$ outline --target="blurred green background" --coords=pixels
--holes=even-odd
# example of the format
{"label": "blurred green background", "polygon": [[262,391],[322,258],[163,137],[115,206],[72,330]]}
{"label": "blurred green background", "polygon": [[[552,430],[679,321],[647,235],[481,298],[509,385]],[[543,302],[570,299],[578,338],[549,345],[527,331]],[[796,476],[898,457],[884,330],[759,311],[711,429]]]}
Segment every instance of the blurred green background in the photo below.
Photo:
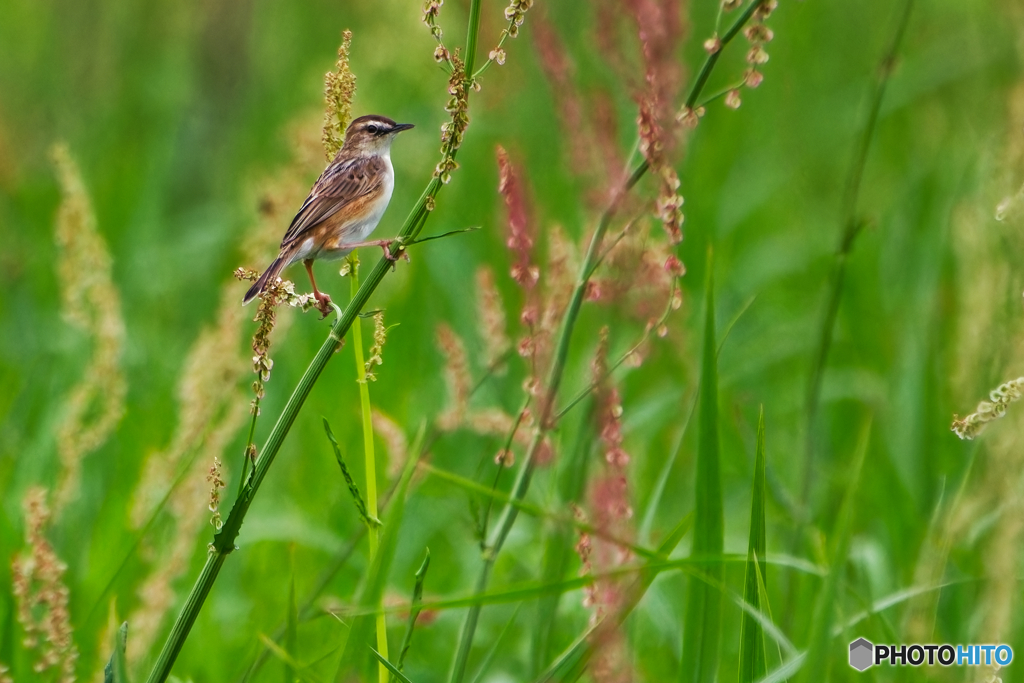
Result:
{"label": "blurred green background", "polygon": [[[835,639],[830,655],[834,680],[861,676],[846,666],[846,643],[861,635],[877,642],[1005,642],[1024,652],[1019,573],[1024,533],[1022,422],[1016,409],[975,443],[961,442],[948,430],[953,414],[970,412],[990,389],[1022,371],[1024,112],[1021,66],[1024,11],[1002,2],[938,0],[915,5],[879,113],[855,214],[865,224],[850,253],[823,385],[807,525],[796,544],[807,427],[805,395],[842,226],[842,200],[853,153],[901,7],[879,0],[850,3],[783,0],[767,24],[775,31],[763,82],[735,112],[714,101],[678,157],[685,213],[683,304],[640,368],[620,371],[629,488],[637,527],[656,503],[635,542],[651,547],[693,507],[696,429],[686,429],[698,378],[705,252],[713,246],[720,334],[742,310],[719,354],[726,552],[746,553],[757,407],[763,404],[768,428],[768,551],[827,568],[836,514],[849,482],[857,433],[872,420],[863,482],[855,492],[853,538],[836,607],[840,620],[899,590],[951,584],[883,611]],[[95,679],[111,648],[109,625],[140,608],[139,586],[160,567],[176,526],[165,513],[143,532],[134,500],[149,457],[169,451],[181,422],[179,386],[189,352],[203,330],[215,324],[224,287],[239,303],[246,286],[230,279],[251,252],[268,183],[277,188],[277,238],[323,166],[318,148],[324,72],[332,68],[343,28],[354,31],[355,114],[378,113],[418,126],[395,143],[396,192],[378,235],[394,234],[437,163],[447,84],[417,2],[248,1],[164,2],[6,0],[0,7],[0,283],[0,587],[11,585],[10,560],[24,550],[22,498],[29,485],[55,486],[60,476],[57,434],[93,348],[91,337],[62,318],[54,230],[60,192],[48,149],[63,140],[76,160],[110,254],[125,327],[126,409],[113,434],[83,461],[79,491],[47,532],[67,570],[80,680]],[[636,140],[634,94],[643,81],[634,27],[613,1],[537,3],[518,38],[507,41],[508,62],[485,73],[454,179],[440,196],[427,233],[480,225],[482,230],[416,247],[370,300],[393,324],[371,400],[412,438],[420,424],[438,418],[446,392],[435,328],[444,322],[465,340],[476,379],[485,371],[474,290],[477,267],[492,266],[509,311],[509,335],[518,339],[521,293],[511,281],[494,147],[502,144],[520,169],[540,235],[559,225],[575,242],[590,234],[603,202],[570,154],[570,138],[536,46],[530,20],[544,21],[565,45],[579,91],[608,95],[623,158]],[[286,616],[290,583],[302,599],[360,526],[321,428],[327,416],[362,482],[358,393],[349,346],[331,362],[303,410],[174,671],[184,680],[236,681]],[[426,545],[434,557],[425,591],[430,599],[469,595],[480,563],[468,494],[428,476],[413,486],[385,602],[406,601]],[[634,680],[665,680],[678,671],[684,579],[671,572],[659,578],[625,629]],[[515,619],[482,680],[531,680],[537,671],[535,600],[485,607],[470,666],[473,673],[515,612]],[[256,442],[261,442],[328,328],[313,316],[287,311]],[[779,566],[771,569],[769,591],[778,624],[799,649],[806,648],[819,578]],[[563,397],[584,385],[600,325],[611,325],[611,348],[622,352],[644,329],[627,311],[590,305],[581,319]],[[417,683],[447,679],[463,611],[444,610],[418,629],[405,671]],[[501,438],[460,430],[442,435],[429,449],[433,465],[490,484]],[[549,524],[523,515],[497,565],[493,589],[539,582]],[[555,482],[578,475],[563,466],[583,430],[574,414],[554,436],[556,461],[540,472],[529,500],[567,514]],[[302,624],[299,659],[325,680],[334,674],[341,621],[322,616]],[[677,54],[688,80],[700,65],[719,5],[696,0],[679,6],[687,36]],[[204,522],[171,586],[177,597],[158,618],[154,650],[132,654],[145,672],[204,557],[210,529]],[[0,590],[0,658],[20,681],[34,680],[9,589]],[[523,363],[513,357],[507,374],[485,384],[472,403],[514,413],[522,399]],[[547,652],[554,657],[585,627],[589,614],[575,590],[563,596]],[[633,81],[610,68],[596,37],[610,17],[620,23]],[[349,601],[368,564],[362,544],[325,591],[337,602]],[[246,406],[252,309],[245,309],[231,401]],[[735,678],[739,608],[726,601],[720,680]],[[706,93],[737,81],[744,67],[742,37],[723,55]],[[450,46],[463,43],[468,3],[449,0],[440,17]],[[481,60],[503,27],[503,2],[483,2]],[[332,265],[318,265],[320,286],[344,303],[348,286]],[[232,430],[222,458],[235,474],[246,435]],[[941,680],[963,680],[969,670],[914,671]],[[271,659],[256,680],[281,680],[281,663]],[[661,467],[674,456],[664,496],[654,494]],[[726,568],[727,584],[741,591],[742,563]],[[404,616],[389,620],[394,649],[404,629]],[[876,680],[901,680],[899,671],[877,670]],[[313,141],[313,153],[297,151],[297,137]],[[580,568],[570,549],[565,579]],[[653,182],[638,186],[639,197],[653,197]],[[191,483],[205,490],[200,462]],[[301,268],[288,273],[304,289]]]}

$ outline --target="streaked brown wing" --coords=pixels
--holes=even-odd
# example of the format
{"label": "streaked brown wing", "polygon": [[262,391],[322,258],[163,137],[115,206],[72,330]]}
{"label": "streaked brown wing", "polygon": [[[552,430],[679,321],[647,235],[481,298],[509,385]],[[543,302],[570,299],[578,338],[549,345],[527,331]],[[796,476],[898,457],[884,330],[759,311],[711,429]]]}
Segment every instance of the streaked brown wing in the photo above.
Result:
{"label": "streaked brown wing", "polygon": [[282,250],[305,237],[308,232],[350,204],[367,195],[374,194],[379,190],[386,170],[384,161],[378,156],[361,156],[330,165],[319,178],[305,201],[295,216],[281,243]]}

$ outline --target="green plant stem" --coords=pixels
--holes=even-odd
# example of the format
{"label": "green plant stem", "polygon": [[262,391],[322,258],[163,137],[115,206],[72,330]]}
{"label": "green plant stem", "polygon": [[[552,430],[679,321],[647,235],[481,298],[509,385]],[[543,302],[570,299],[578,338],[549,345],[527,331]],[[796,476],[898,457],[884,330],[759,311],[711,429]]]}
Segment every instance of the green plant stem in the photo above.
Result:
{"label": "green plant stem", "polygon": [[655,552],[623,538],[615,536],[598,526],[578,519],[574,515],[553,513],[538,506],[512,497],[492,487],[485,486],[427,463],[422,463],[418,466],[428,474],[456,485],[468,491],[480,494],[496,501],[515,506],[527,514],[538,519],[550,521],[567,528],[572,528],[599,538],[617,546],[628,549],[637,556],[648,558],[654,557]]}
{"label": "green plant stem", "polygon": [[[536,458],[547,434],[554,426],[554,405],[562,381],[570,344],[589,280],[598,264],[601,244],[612,220],[617,213],[622,199],[649,170],[649,162],[645,159],[631,172],[602,215],[591,239],[557,337],[552,363],[545,385],[545,392],[540,404],[537,425],[526,452],[525,460],[513,485],[510,502],[505,506],[483,553],[483,562],[475,589],[481,593],[486,591],[494,563],[518,515],[519,505],[529,489],[536,464]],[[469,608],[462,630],[450,678],[451,683],[463,683],[469,656],[482,605],[474,605]],[[706,59],[686,99],[687,106],[692,106],[699,96],[720,54],[720,50]],[[722,38],[722,48],[737,35],[763,0],[754,0]]]}
{"label": "green plant stem", "polygon": [[[327,588],[333,579],[344,566],[355,551],[368,529],[368,525],[363,525],[348,542],[331,566],[323,572],[313,590],[309,593],[304,602],[298,609],[298,617],[300,622],[305,621],[318,609],[316,605],[319,597]],[[236,680],[245,683],[253,678],[263,665],[272,652],[265,646],[256,658]],[[287,623],[280,625],[270,638],[270,642],[277,642],[283,638],[287,629]]]}
{"label": "green plant stem", "polygon": [[[360,399],[366,475],[367,511],[370,519],[378,519],[375,458],[371,409],[362,342],[362,326],[357,323],[352,329],[355,362]],[[388,650],[385,613],[377,612],[376,620],[377,649],[385,659],[389,657]],[[371,523],[368,530],[369,548],[369,560],[370,564],[378,552],[379,538],[379,528]],[[350,275],[351,291],[353,299],[359,290],[358,258],[353,255],[349,261],[351,268]],[[388,683],[389,675],[387,668],[379,662],[379,683]]]}
{"label": "green plant stem", "polygon": [[260,400],[258,396],[254,399],[253,405],[250,410],[251,414],[250,425],[245,448],[243,455],[242,467],[240,471],[239,486],[236,496],[240,494],[247,478],[251,462],[250,454],[254,443],[255,435],[255,431],[260,409]]}
{"label": "green plant stem", "polygon": [[[817,341],[807,385],[805,402],[806,410],[804,461],[802,467],[802,480],[797,509],[798,513],[797,526],[790,545],[790,553],[795,553],[810,517],[808,507],[814,477],[815,441],[822,383],[844,284],[847,264],[853,245],[863,226],[863,222],[856,215],[860,188],[871,143],[879,116],[881,105],[910,16],[914,0],[906,0],[901,12],[895,32],[880,62],[875,83],[870,96],[867,121],[856,146],[846,183],[841,214],[841,232],[829,289],[819,324]],[[787,604],[792,605],[795,588],[790,581],[787,591]],[[788,621],[794,610],[784,610]]]}
{"label": "green plant stem", "polygon": [[227,557],[227,553],[220,552],[212,548],[195,584],[187,597],[184,605],[175,622],[148,680],[152,682],[157,681],[165,681],[176,658],[184,644],[190,630],[222,566]]}
{"label": "green plant stem", "polygon": [[753,0],[721,38],[719,49],[707,57],[700,70],[685,102],[687,108],[693,109],[712,71],[724,49],[736,36],[761,4],[764,0]]}
{"label": "green plant stem", "polygon": [[472,0],[470,7],[469,17],[469,21],[467,29],[467,37],[465,61],[465,72],[468,77],[472,77],[475,60],[475,56],[477,49],[477,42],[479,30],[480,16],[480,0]]}
{"label": "green plant stem", "polygon": [[414,586],[407,623],[406,632],[399,650],[399,656],[396,665],[399,670],[403,669],[405,659],[411,646],[413,634],[417,620],[422,608],[422,600],[423,586],[430,562],[430,550],[426,547],[424,559],[414,576]]}
{"label": "green plant stem", "polygon": [[[517,433],[530,402],[530,398],[528,395],[518,412],[512,428],[509,433],[503,446],[502,453],[506,454],[510,453],[513,443],[516,432]],[[492,508],[493,497],[489,497],[487,505],[480,527],[481,531],[481,543],[484,548],[486,543],[487,529]],[[497,469],[493,484],[491,488],[491,493],[496,492],[501,475],[505,468],[504,463]]]}
{"label": "green plant stem", "polygon": [[[629,177],[602,216],[592,237],[557,338],[552,364],[545,385],[546,389],[541,402],[537,426],[527,449],[525,461],[514,483],[510,502],[506,504],[483,552],[483,564],[475,589],[481,593],[486,591],[493,565],[518,515],[521,503],[529,488],[536,465],[536,458],[547,434],[553,427],[553,408],[563,376],[571,340],[587,286],[600,252],[601,243],[624,195],[635,185],[648,169],[645,160]],[[469,653],[482,605],[471,606],[465,620],[451,677],[452,683],[462,683],[468,662]]]}
{"label": "green plant stem", "polygon": [[800,505],[806,505],[813,478],[813,435],[820,399],[822,379],[832,339],[832,334],[845,279],[846,264],[854,243],[863,226],[863,222],[856,216],[859,193],[871,140],[873,139],[882,101],[909,18],[913,0],[906,1],[894,36],[880,63],[869,106],[867,122],[858,141],[846,183],[841,220],[842,230],[836,252],[836,263],[827,301],[819,327],[818,341],[809,378],[806,397],[807,411],[807,438]]}
{"label": "green plant stem", "polygon": [[660,326],[666,322],[673,309],[672,301],[676,293],[676,283],[673,279],[667,306],[661,317],[642,334],[639,340],[624,353],[614,362],[609,365],[602,376],[592,381],[562,408],[555,413],[554,417],[555,421],[559,420],[595,390],[600,382],[611,376],[613,372],[635,353],[639,351],[640,348]]}
{"label": "green plant stem", "polygon": [[[660,572],[668,568],[668,565],[686,563],[690,560],[669,561],[668,558],[692,524],[694,514],[690,513],[682,519],[660,544],[657,552],[661,559],[648,561],[645,565],[630,571],[640,571],[624,593],[624,599],[619,608],[601,618],[599,622],[590,626],[537,679],[535,683],[548,683],[555,680],[564,681],[578,681],[594,650],[613,629],[619,628],[639,602]],[[576,579],[596,579],[593,575]]]}

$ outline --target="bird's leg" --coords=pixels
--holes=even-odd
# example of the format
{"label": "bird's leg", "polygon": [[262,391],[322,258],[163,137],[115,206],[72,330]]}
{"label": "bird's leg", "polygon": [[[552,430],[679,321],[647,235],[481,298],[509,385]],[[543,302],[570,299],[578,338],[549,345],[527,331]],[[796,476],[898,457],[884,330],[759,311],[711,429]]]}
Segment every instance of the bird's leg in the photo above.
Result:
{"label": "bird's leg", "polygon": [[[382,248],[386,259],[392,262],[396,262],[401,257],[409,263],[410,259],[406,251],[402,249],[401,238],[389,238],[387,239],[375,240],[351,244],[343,245],[347,248],[354,249],[359,247],[372,246],[377,246]],[[390,246],[398,241],[399,249],[397,253],[393,254],[390,250]]]}
{"label": "bird's leg", "polygon": [[318,305],[317,307],[325,318],[329,314],[331,299],[328,295],[319,291],[316,284],[312,268],[313,263],[313,259],[305,259],[304,264],[307,271],[313,289],[313,293]]}

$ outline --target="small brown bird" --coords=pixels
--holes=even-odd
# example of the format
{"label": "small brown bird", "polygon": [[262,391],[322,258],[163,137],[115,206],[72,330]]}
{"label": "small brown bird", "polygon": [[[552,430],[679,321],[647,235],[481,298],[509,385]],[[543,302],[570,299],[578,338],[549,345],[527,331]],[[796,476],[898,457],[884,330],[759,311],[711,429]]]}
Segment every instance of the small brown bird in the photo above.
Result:
{"label": "small brown bird", "polygon": [[372,242],[365,241],[378,224],[389,203],[394,188],[394,172],[390,157],[391,145],[398,132],[415,127],[411,124],[399,124],[383,116],[369,115],[356,118],[347,128],[343,146],[318,179],[291,223],[281,243],[279,255],[247,292],[242,305],[259,296],[286,266],[303,260],[320,310],[327,314],[330,297],[317,289],[311,266],[316,259],[335,260],[345,257],[357,246],[382,246],[390,259],[387,240]]}

